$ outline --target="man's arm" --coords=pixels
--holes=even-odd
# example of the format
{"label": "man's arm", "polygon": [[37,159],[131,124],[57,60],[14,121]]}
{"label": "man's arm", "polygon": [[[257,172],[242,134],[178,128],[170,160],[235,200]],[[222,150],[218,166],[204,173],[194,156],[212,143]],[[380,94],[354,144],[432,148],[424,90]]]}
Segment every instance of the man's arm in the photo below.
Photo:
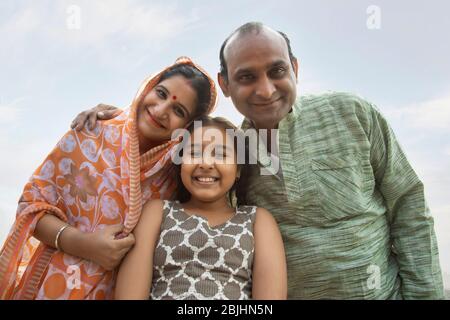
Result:
{"label": "man's arm", "polygon": [[84,128],[86,123],[90,129],[94,129],[97,120],[108,120],[113,118],[120,114],[123,110],[117,108],[113,106],[102,104],[100,104],[95,107],[85,111],[83,111],[76,116],[71,125],[71,128],[80,131]]}
{"label": "man's arm", "polygon": [[377,187],[384,197],[387,208],[387,215],[390,226],[393,251],[396,255],[402,284],[401,290],[404,299],[444,299],[442,276],[439,262],[437,241],[435,236],[433,219],[426,204],[423,185],[414,171],[396,139],[392,130],[382,115],[376,109],[371,107],[371,123],[369,137],[371,144],[371,161],[374,172]]}

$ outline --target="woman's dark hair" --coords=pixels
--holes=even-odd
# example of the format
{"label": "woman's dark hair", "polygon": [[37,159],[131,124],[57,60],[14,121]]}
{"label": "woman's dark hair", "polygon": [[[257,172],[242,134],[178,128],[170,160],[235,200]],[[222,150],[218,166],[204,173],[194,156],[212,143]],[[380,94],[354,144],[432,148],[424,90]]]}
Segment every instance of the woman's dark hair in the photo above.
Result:
{"label": "woman's dark hair", "polygon": [[160,78],[158,83],[177,75],[180,75],[187,79],[191,87],[193,88],[197,95],[197,104],[193,114],[192,115],[192,120],[202,115],[206,114],[210,104],[211,98],[211,86],[208,78],[203,73],[193,66],[185,64],[177,64],[163,72]]}
{"label": "woman's dark hair", "polygon": [[[202,126],[204,127],[208,126],[219,127],[225,130],[230,129],[237,130],[237,127],[225,118],[221,117],[212,117],[204,115],[195,121],[202,121]],[[186,189],[182,182],[181,177],[181,164],[175,165],[175,169],[177,177],[177,186],[176,199],[182,203],[186,202],[190,200],[191,196],[190,192]],[[234,196],[238,181],[235,181],[229,192],[229,200],[231,205],[235,204]],[[192,133],[194,129],[194,122],[187,129],[188,133]],[[234,147],[237,151],[237,138],[234,134]],[[238,174],[240,171],[240,166],[238,163]],[[182,157],[182,148],[179,154]]]}

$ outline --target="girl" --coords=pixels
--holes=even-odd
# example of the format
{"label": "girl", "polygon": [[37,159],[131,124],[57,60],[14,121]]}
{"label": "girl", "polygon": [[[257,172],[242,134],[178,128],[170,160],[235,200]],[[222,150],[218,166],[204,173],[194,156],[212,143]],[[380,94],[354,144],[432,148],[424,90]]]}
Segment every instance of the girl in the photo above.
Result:
{"label": "girl", "polygon": [[194,118],[211,112],[216,102],[216,92],[213,80],[188,58],[180,58],[171,66],[146,80],[141,87],[128,111],[115,118],[80,132],[70,131],[63,137],[41,166],[37,169],[26,186],[20,200],[15,223],[0,253],[0,299],[101,299],[113,297],[114,269],[134,243],[134,237],[130,234],[139,219],[143,203],[148,199],[170,198],[176,188],[173,169],[170,159],[170,152],[179,140],[170,140],[174,129],[186,127]]}
{"label": "girl", "polygon": [[[225,119],[204,117],[202,121],[203,127],[194,129],[190,140],[183,150],[182,163],[178,171],[179,188],[177,201],[151,200],[145,206],[140,220],[134,231],[136,243],[124,259],[119,270],[115,293],[115,299],[161,299],[285,299],[287,295],[287,284],[286,267],[283,243],[276,223],[270,213],[264,209],[251,206],[231,207],[226,195],[235,187],[239,174],[236,158],[236,142],[227,138],[226,129],[237,129]],[[216,139],[210,141],[211,135]]]}

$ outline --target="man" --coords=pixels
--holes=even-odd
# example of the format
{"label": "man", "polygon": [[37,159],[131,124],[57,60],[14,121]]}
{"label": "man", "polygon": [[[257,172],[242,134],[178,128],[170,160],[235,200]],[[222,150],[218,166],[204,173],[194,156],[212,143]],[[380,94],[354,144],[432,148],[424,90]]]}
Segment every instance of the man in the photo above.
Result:
{"label": "man", "polygon": [[[287,36],[259,23],[249,23],[240,27],[226,39],[220,51],[221,70],[217,78],[225,96],[231,98],[238,111],[246,116],[242,128],[277,129],[277,146],[267,145],[267,150],[279,156],[280,170],[271,175],[262,175],[260,171],[272,165],[264,155],[258,154],[258,164],[244,173],[246,192],[240,195],[240,202],[265,207],[273,214],[279,224],[285,245],[288,267],[289,299],[443,299],[443,287],[433,220],[426,205],[423,186],[406,158],[386,120],[372,104],[354,95],[343,93],[330,93],[321,95],[297,97],[296,87],[298,71],[298,61],[292,53]],[[75,124],[81,126],[90,116],[90,122],[94,124],[98,110],[108,110],[102,106],[79,116]]]}

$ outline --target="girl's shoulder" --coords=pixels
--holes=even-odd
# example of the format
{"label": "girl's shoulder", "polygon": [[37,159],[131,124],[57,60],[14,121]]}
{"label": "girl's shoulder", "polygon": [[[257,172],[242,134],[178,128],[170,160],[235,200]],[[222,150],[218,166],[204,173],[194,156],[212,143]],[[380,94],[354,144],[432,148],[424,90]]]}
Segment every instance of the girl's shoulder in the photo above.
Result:
{"label": "girl's shoulder", "polygon": [[261,215],[268,216],[266,215],[272,216],[270,212],[264,208],[251,205],[239,205],[236,210],[237,212],[254,216]]}
{"label": "girl's shoulder", "polygon": [[147,239],[149,234],[149,230],[153,230],[155,232],[159,229],[163,219],[163,200],[148,200],[143,206],[142,211],[137,224],[133,232],[135,234],[136,238]]}
{"label": "girl's shoulder", "polygon": [[277,224],[274,218],[270,212],[266,209],[261,207],[245,205],[242,205],[237,208],[236,213],[236,218],[240,223],[244,223],[246,221],[251,221],[251,225],[252,225],[254,229],[264,230],[269,229],[277,228]]}
{"label": "girl's shoulder", "polygon": [[236,208],[237,210],[237,211],[254,212],[259,208],[257,206],[249,205],[240,205]]}
{"label": "girl's shoulder", "polygon": [[251,220],[252,224],[255,222],[256,215],[258,211],[258,207],[249,205],[241,205],[236,208],[236,216],[246,220]]}
{"label": "girl's shoulder", "polygon": [[151,199],[146,202],[143,206],[142,211],[142,216],[162,217],[163,215],[165,204],[164,200],[158,199]]}
{"label": "girl's shoulder", "polygon": [[181,203],[177,200],[158,200],[160,205],[162,209],[162,215],[164,220],[167,216],[173,217],[173,215],[181,211],[183,211],[183,207]]}
{"label": "girl's shoulder", "polygon": [[255,214],[255,228],[262,230],[269,228],[270,229],[277,229],[278,225],[275,219],[271,213],[266,209],[261,207],[256,207]]}
{"label": "girl's shoulder", "polygon": [[150,199],[144,204],[143,209],[149,210],[147,209],[150,208],[160,208],[164,210],[164,209],[169,208],[174,206],[177,201],[166,200],[160,199]]}
{"label": "girl's shoulder", "polygon": [[143,206],[143,210],[149,210],[151,208],[155,208],[160,207],[162,208],[164,206],[165,200],[157,199],[151,199],[146,202],[145,202]]}

